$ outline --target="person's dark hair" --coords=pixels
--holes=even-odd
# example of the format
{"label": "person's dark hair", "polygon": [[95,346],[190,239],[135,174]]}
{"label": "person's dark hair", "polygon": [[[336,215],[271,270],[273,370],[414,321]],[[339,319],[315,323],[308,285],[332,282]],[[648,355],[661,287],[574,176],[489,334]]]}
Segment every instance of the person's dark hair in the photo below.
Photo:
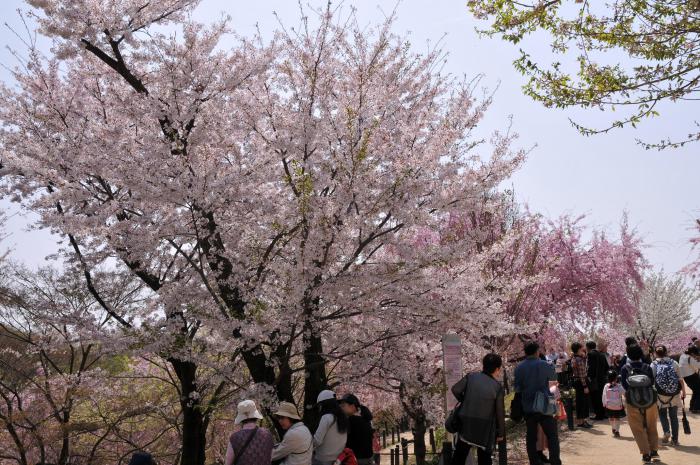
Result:
{"label": "person's dark hair", "polygon": [[700,355],[700,349],[696,346],[692,345],[694,346],[687,347],[689,348],[684,352],[688,355],[692,355],[696,356]]}
{"label": "person's dark hair", "polygon": [[572,354],[576,355],[580,350],[583,347],[581,343],[577,342],[575,342],[571,344],[571,350]]}
{"label": "person's dark hair", "polygon": [[494,353],[490,353],[485,355],[482,361],[483,372],[489,375],[493,374],[496,370],[502,366],[502,357]]}
{"label": "person's dark hair", "polygon": [[657,346],[655,350],[655,353],[657,357],[666,357],[668,353],[666,346],[662,345],[658,346]]}
{"label": "person's dark hair", "polygon": [[596,349],[597,345],[595,341],[594,341],[591,340],[586,342],[586,347],[588,351]]}
{"label": "person's dark hair", "polygon": [[333,398],[322,401],[319,405],[320,405],[321,416],[326,414],[330,414],[334,416],[338,429],[339,433],[345,433],[348,429],[349,420],[348,419],[344,412],[343,412],[337,399]]}
{"label": "person's dark hair", "polygon": [[350,393],[343,396],[339,401],[339,403],[344,403],[355,406],[359,412],[361,417],[368,422],[372,422],[373,416],[369,408],[361,404],[359,399],[353,394]]}
{"label": "person's dark hair", "polygon": [[361,404],[358,398],[353,394],[349,393],[345,395],[339,400],[340,404],[344,403],[355,406],[358,410],[361,405]]}
{"label": "person's dark hair", "polygon": [[360,405],[359,407],[360,415],[365,421],[370,422],[371,422],[373,418],[373,414],[371,412],[369,408],[364,405]]}
{"label": "person's dark hair", "polygon": [[638,343],[636,337],[632,336],[630,336],[625,338],[625,346],[628,347],[632,346],[633,345],[638,345]]}
{"label": "person's dark hair", "polygon": [[607,381],[610,383],[615,382],[618,380],[619,376],[616,370],[608,370],[607,375]]}
{"label": "person's dark hair", "polygon": [[630,346],[627,349],[627,355],[630,360],[635,361],[643,360],[644,354],[643,350],[639,345],[635,344]]}
{"label": "person's dark hair", "polygon": [[129,465],[155,465],[155,462],[151,454],[144,452],[135,452],[132,456],[129,462]]}
{"label": "person's dark hair", "polygon": [[526,356],[531,356],[536,354],[539,349],[539,344],[535,341],[528,341],[524,346],[524,351]]}

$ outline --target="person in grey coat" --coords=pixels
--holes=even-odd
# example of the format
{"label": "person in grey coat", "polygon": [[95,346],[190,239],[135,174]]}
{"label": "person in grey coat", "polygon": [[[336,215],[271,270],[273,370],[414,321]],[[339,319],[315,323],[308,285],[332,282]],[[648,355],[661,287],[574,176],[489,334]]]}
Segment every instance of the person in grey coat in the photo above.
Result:
{"label": "person in grey coat", "polygon": [[492,451],[495,443],[503,440],[505,429],[504,388],[497,379],[500,374],[502,366],[502,359],[498,354],[489,353],[483,359],[482,364],[483,368],[481,372],[470,373],[452,387],[451,392],[462,403],[458,414],[461,422],[461,429],[457,434],[457,440],[452,465],[464,465],[472,446],[477,448],[478,465],[492,465]]}

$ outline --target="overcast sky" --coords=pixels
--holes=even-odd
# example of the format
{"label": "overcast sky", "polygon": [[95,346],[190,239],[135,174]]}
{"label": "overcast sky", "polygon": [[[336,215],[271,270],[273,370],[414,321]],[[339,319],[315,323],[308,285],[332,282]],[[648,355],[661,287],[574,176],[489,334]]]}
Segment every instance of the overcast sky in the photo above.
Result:
{"label": "overcast sky", "polygon": [[[513,177],[512,184],[520,201],[528,204],[531,210],[553,217],[566,214],[587,214],[586,224],[615,234],[623,212],[627,211],[632,225],[637,229],[648,245],[646,255],[653,266],[674,274],[692,259],[689,241],[693,219],[700,216],[700,143],[665,152],[646,151],[635,143],[635,138],[656,141],[668,136],[683,137],[693,126],[693,115],[700,114],[700,103],[689,103],[663,106],[661,118],[643,123],[637,130],[626,129],[599,136],[583,137],[569,123],[568,118],[602,126],[611,121],[611,114],[594,111],[547,109],[520,93],[525,79],[512,68],[512,60],[518,56],[518,47],[495,39],[480,38],[474,30],[478,23],[470,15],[463,0],[404,0],[399,6],[395,33],[406,34],[417,52],[424,51],[438,40],[449,54],[445,71],[469,77],[484,73],[483,85],[498,91],[485,123],[490,130],[504,127],[510,114],[523,147],[536,145],[523,169]],[[297,26],[299,15],[297,2],[290,0],[257,0],[253,2],[236,2],[220,0],[203,0],[195,12],[195,19],[206,22],[218,19],[223,11],[231,16],[234,29],[243,36],[254,34],[256,23],[266,36],[279,26],[274,11],[285,25]],[[56,250],[56,239],[44,231],[27,232],[26,228],[31,219],[16,213],[10,221],[7,243],[16,247],[15,257],[35,265],[43,264],[45,256]],[[361,0],[344,2],[355,7],[362,23],[381,21],[384,12],[392,11],[395,0]],[[0,31],[0,64],[12,67],[16,62],[5,46],[21,47],[20,43],[6,27]],[[22,29],[16,9],[24,4],[19,0],[1,0],[0,7],[1,18],[15,29]],[[547,57],[549,53],[545,41],[537,39],[524,44],[537,56]],[[324,5],[326,1],[312,0],[307,3],[316,6]],[[0,78],[8,81],[8,73],[3,68]],[[15,214],[17,210],[5,203],[3,207]],[[700,305],[696,305],[695,311],[700,315]]]}

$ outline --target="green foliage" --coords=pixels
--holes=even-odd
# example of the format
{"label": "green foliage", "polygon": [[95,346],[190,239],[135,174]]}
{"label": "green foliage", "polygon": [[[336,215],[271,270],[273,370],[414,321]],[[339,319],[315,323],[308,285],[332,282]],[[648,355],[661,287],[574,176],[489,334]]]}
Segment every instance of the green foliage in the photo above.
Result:
{"label": "green foliage", "polygon": [[[628,125],[634,127],[643,120],[658,116],[657,105],[663,101],[694,100],[700,90],[700,0],[615,0],[605,3],[582,0],[534,0],[523,2],[511,0],[468,0],[468,6],[477,18],[491,21],[490,28],[479,32],[488,36],[499,36],[504,40],[517,44],[535,31],[544,31],[551,36],[551,48],[554,55],[569,57],[575,50],[578,64],[577,71],[566,71],[559,61],[544,63],[536,60],[524,50],[514,64],[515,68],[529,78],[524,87],[525,94],[549,107],[562,108],[574,106],[613,110],[621,106],[629,110],[606,127],[591,128],[572,122],[581,133],[589,135]],[[697,127],[683,139],[678,141],[665,140],[654,144],[641,143],[647,148],[677,147],[700,139]],[[620,54],[627,55],[626,66],[618,63]]]}

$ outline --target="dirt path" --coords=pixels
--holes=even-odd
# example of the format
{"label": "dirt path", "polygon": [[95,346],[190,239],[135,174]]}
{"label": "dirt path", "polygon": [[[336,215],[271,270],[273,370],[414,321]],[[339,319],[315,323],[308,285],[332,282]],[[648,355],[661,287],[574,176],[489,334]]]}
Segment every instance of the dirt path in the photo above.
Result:
{"label": "dirt path", "polygon": [[[626,422],[621,425],[621,439],[612,438],[610,426],[605,422],[596,422],[595,427],[589,430],[578,430],[564,434],[562,438],[562,465],[641,465],[641,457],[629,427]],[[680,446],[676,447],[661,445],[659,452],[661,459],[660,465],[700,465],[700,414],[688,415],[692,434],[684,435],[682,431],[682,424],[679,438]],[[660,423],[657,430],[662,434]]]}

